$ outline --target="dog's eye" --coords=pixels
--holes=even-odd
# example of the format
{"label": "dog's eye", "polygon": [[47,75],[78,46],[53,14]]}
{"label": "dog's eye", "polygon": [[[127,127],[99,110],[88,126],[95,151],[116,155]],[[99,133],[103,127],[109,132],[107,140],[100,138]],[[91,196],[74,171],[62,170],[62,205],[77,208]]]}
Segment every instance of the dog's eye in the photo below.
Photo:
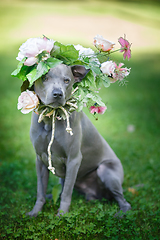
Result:
{"label": "dog's eye", "polygon": [[70,80],[71,79],[65,78],[64,81],[64,83],[69,84]]}

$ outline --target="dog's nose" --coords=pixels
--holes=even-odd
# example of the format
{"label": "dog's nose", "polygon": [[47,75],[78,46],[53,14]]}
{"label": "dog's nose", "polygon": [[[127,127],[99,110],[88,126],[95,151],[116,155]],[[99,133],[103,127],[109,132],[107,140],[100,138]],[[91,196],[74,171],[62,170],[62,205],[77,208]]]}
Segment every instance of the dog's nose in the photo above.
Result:
{"label": "dog's nose", "polygon": [[63,92],[59,89],[54,89],[53,92],[53,97],[56,98],[62,98],[63,94]]}

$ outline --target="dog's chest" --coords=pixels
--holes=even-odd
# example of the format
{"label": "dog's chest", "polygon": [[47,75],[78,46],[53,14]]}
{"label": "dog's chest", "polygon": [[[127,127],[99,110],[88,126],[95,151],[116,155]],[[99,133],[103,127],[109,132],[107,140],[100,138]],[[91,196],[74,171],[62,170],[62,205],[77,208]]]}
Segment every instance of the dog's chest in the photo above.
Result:
{"label": "dog's chest", "polygon": [[[57,124],[56,123],[54,135],[52,137],[52,128],[48,128],[48,132],[46,129],[45,124],[43,128],[39,129],[38,128],[36,132],[34,135],[34,141],[32,141],[33,144],[36,152],[37,154],[46,166],[48,166],[48,147],[50,143],[51,145],[51,149],[50,147],[51,154],[52,164],[55,169],[56,174],[61,177],[64,177],[65,172],[65,168],[68,152],[69,147],[68,149],[66,138],[70,135],[66,132],[65,127],[63,130],[63,126],[57,126]],[[53,142],[51,144],[51,138],[53,137],[53,138]],[[66,144],[63,144],[65,140]]]}

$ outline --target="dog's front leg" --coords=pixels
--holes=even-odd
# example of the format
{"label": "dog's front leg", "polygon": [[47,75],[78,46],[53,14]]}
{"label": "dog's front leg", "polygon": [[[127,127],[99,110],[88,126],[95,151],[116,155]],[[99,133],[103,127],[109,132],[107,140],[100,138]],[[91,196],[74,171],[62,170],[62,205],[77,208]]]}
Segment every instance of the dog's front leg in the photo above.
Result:
{"label": "dog's front leg", "polygon": [[46,200],[45,201],[45,196],[48,182],[49,172],[48,168],[45,166],[38,156],[37,157],[36,163],[37,177],[37,199],[34,207],[27,215],[34,217],[36,217],[40,211],[41,211],[44,204]]}
{"label": "dog's front leg", "polygon": [[82,155],[80,151],[79,152],[74,158],[70,158],[72,157],[70,155],[69,158],[67,162],[66,169],[66,173],[64,185],[61,197],[60,207],[59,210],[58,215],[62,215],[67,212],[68,212],[71,201],[72,194],[74,186],[77,176],[78,171],[81,163],[82,157]]}

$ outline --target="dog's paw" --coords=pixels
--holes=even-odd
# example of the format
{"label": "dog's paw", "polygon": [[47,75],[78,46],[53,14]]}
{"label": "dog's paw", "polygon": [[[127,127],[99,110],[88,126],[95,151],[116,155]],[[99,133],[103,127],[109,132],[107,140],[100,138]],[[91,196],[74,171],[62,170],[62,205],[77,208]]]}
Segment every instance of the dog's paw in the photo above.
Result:
{"label": "dog's paw", "polygon": [[126,200],[124,205],[120,207],[120,211],[115,214],[114,217],[121,219],[125,216],[128,211],[131,210],[131,206]]}
{"label": "dog's paw", "polygon": [[65,214],[64,211],[60,210],[57,211],[59,212],[55,215],[60,218],[61,217]]}
{"label": "dog's paw", "polygon": [[32,211],[26,213],[26,216],[35,217],[37,217],[38,213],[39,212],[36,212],[32,210]]}
{"label": "dog's paw", "polygon": [[125,213],[130,210],[131,210],[131,206],[126,200],[124,204],[124,205],[120,207],[120,211],[121,210]]}
{"label": "dog's paw", "polygon": [[70,203],[62,201],[61,200],[60,207],[58,210],[58,216],[62,216],[69,211],[69,209]]}

